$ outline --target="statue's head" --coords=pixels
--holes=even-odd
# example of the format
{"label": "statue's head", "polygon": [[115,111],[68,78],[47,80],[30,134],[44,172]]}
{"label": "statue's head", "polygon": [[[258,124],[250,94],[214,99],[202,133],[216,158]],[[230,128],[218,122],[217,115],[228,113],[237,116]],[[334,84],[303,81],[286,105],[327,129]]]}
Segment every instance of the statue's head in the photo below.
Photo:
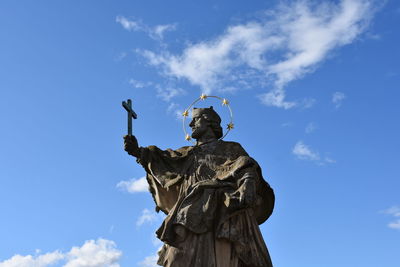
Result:
{"label": "statue's head", "polygon": [[192,116],[192,120],[189,125],[192,129],[192,136],[194,139],[198,139],[211,129],[217,140],[223,136],[223,131],[221,125],[220,127],[221,120],[220,116],[215,111],[211,105],[210,108],[193,108]]}

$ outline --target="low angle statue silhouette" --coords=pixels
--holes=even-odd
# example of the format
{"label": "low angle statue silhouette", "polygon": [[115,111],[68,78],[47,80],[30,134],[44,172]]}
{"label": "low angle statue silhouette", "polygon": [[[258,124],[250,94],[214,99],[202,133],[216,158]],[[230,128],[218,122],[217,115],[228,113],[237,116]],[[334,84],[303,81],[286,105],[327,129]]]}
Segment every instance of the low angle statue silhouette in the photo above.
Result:
{"label": "low angle statue silhouette", "polygon": [[249,156],[239,143],[220,140],[223,135],[220,117],[214,109],[210,108],[192,108],[192,119],[189,125],[192,131],[191,136],[197,142],[192,146],[187,146],[174,150],[170,149],[162,150],[156,146],[140,147],[135,136],[130,134],[124,136],[124,148],[146,171],[149,190],[152,195],[156,205],[156,210],[164,212],[166,217],[162,224],[156,232],[157,236],[164,244],[159,253],[158,264],[165,267],[272,267],[271,259],[258,225],[266,221],[272,213],[274,207],[275,197],[273,191],[262,175],[261,169],[257,162]]}

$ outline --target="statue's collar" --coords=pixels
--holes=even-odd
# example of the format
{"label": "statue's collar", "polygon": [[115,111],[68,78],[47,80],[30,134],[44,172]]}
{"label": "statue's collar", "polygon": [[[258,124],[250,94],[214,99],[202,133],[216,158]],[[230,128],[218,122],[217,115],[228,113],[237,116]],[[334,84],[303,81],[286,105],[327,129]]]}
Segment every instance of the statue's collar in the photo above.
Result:
{"label": "statue's collar", "polygon": [[207,146],[214,145],[220,142],[219,141],[218,139],[214,139],[206,142],[204,142],[200,144],[196,144],[194,147],[194,148],[198,147],[202,147]]}

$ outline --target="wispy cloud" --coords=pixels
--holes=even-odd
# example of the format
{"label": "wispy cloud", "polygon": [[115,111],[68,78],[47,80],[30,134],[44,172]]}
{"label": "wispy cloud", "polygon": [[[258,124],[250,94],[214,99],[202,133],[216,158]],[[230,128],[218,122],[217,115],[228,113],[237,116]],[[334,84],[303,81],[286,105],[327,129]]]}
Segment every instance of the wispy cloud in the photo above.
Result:
{"label": "wispy cloud", "polygon": [[158,25],[153,28],[152,29],[150,32],[151,37],[154,39],[163,39],[164,35],[164,33],[168,31],[172,31],[176,30],[176,24],[166,24],[162,25]]}
{"label": "wispy cloud", "polygon": [[156,220],[157,218],[157,214],[154,212],[149,211],[151,210],[145,209],[142,212],[141,216],[138,219],[136,223],[137,226],[140,226],[147,222],[150,223]]}
{"label": "wispy cloud", "polygon": [[172,114],[175,118],[178,121],[182,121],[183,117],[183,108],[178,104],[174,102],[171,102],[167,108],[167,113]]}
{"label": "wispy cloud", "polygon": [[156,213],[155,211],[151,211],[148,209],[144,209],[139,217],[136,222],[137,227],[138,226],[141,226],[146,223],[152,224],[154,222],[161,220],[164,216],[164,215],[160,213]]}
{"label": "wispy cloud", "polygon": [[311,122],[309,123],[308,123],[305,129],[305,133],[309,134],[315,131],[317,127],[315,123]]}
{"label": "wispy cloud", "polygon": [[298,158],[304,160],[319,161],[320,159],[318,152],[313,151],[309,146],[305,145],[302,141],[298,141],[295,145],[292,151],[293,154]]}
{"label": "wispy cloud", "polygon": [[169,24],[157,25],[153,27],[151,27],[138,20],[129,19],[121,15],[116,17],[116,22],[120,23],[124,29],[128,30],[129,31],[141,31],[146,33],[153,39],[158,40],[162,40],[164,37],[165,32],[170,31],[174,31],[176,28],[176,24]]}
{"label": "wispy cloud", "polygon": [[281,124],[281,127],[292,127],[294,125],[293,122],[285,122]]}
{"label": "wispy cloud", "polygon": [[336,160],[333,159],[329,157],[325,157],[324,160],[326,163],[336,163]]}
{"label": "wispy cloud", "polygon": [[120,23],[126,30],[133,31],[139,31],[144,30],[141,22],[136,21],[127,19],[126,17],[122,16],[117,16],[116,18],[116,22]]}
{"label": "wispy cloud", "polygon": [[302,102],[286,100],[285,88],[292,81],[299,79],[315,70],[319,64],[327,58],[331,51],[338,48],[351,43],[365,30],[374,12],[374,2],[370,0],[342,0],[338,3],[329,1],[320,2],[304,0],[282,4],[272,10],[266,10],[264,18],[228,27],[223,34],[211,40],[190,44],[179,54],[173,54],[165,50],[161,52],[146,51],[140,51],[148,60],[149,64],[160,68],[162,74],[172,78],[185,79],[194,85],[199,86],[203,92],[208,93],[215,90],[237,89],[236,84],[246,84],[252,87],[261,87],[268,88],[269,92],[263,94],[259,97],[264,104],[287,109],[297,106],[301,106]]}
{"label": "wispy cloud", "polygon": [[126,191],[130,193],[144,192],[148,192],[149,191],[147,182],[146,177],[142,177],[138,179],[133,179],[126,181],[120,181],[117,185],[116,187],[121,190]]}
{"label": "wispy cloud", "polygon": [[323,165],[327,163],[333,163],[337,162],[335,160],[330,158],[331,157],[324,157],[320,156],[319,152],[313,149],[307,145],[302,141],[298,141],[295,145],[292,150],[293,155],[295,155],[298,159],[303,160],[307,160],[315,162],[320,165]]}
{"label": "wispy cloud", "polygon": [[100,238],[96,240],[88,240],[80,247],[74,247],[68,252],[64,253],[57,251],[40,255],[29,255],[23,256],[18,254],[4,261],[0,262],[0,267],[50,267],[57,263],[64,263],[63,267],[118,267],[120,266],[118,262],[122,254],[123,253],[116,248],[116,244],[112,241]]}
{"label": "wispy cloud", "polygon": [[142,88],[149,87],[154,85],[154,83],[149,81],[148,82],[140,81],[134,79],[130,79],[129,81],[129,85],[130,84],[135,88]]}
{"label": "wispy cloud", "polygon": [[346,96],[344,93],[340,92],[335,92],[332,96],[332,103],[336,106],[334,107],[339,108],[342,104],[343,100],[347,97]]}
{"label": "wispy cloud", "polygon": [[161,98],[164,101],[169,102],[172,98],[183,95],[186,93],[183,89],[179,88],[167,87],[163,88],[159,87],[157,89],[157,97]]}
{"label": "wispy cloud", "polygon": [[392,207],[383,211],[382,212],[386,214],[390,215],[395,218],[394,219],[394,220],[388,224],[388,227],[393,229],[400,230],[400,206],[392,206]]}

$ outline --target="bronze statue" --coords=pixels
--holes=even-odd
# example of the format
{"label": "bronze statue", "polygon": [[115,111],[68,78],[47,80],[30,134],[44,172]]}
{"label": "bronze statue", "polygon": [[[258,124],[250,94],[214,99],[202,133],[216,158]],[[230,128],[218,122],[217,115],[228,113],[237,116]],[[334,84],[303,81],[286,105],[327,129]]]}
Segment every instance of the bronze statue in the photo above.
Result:
{"label": "bronze statue", "polygon": [[132,134],[124,137],[126,151],[137,159],[146,171],[150,191],[156,204],[156,211],[162,210],[167,216],[156,233],[157,237],[165,243],[159,253],[158,264],[165,267],[271,267],[272,263],[258,225],[263,223],[272,213],[275,201],[273,190],[263,178],[260,168],[256,161],[249,156],[239,143],[220,140],[223,134],[220,116],[211,108],[193,108],[191,125],[192,132],[191,137],[196,140],[195,146],[186,146],[176,150],[162,150],[155,146],[139,147],[137,140]]}

